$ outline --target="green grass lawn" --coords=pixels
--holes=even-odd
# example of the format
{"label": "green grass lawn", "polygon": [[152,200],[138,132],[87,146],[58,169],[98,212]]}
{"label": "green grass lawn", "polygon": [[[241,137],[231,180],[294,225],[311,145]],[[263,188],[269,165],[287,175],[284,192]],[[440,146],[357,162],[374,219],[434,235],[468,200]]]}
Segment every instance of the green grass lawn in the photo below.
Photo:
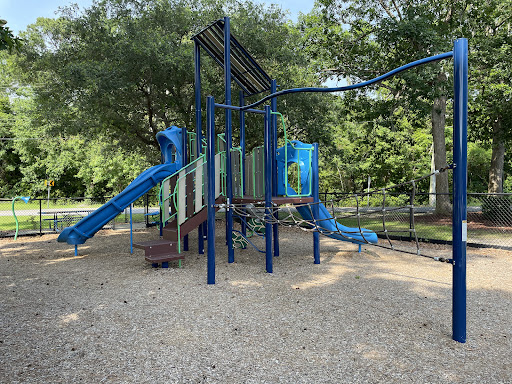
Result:
{"label": "green grass lawn", "polygon": [[[77,201],[69,200],[61,199],[63,200],[54,201],[50,200],[49,206],[46,201],[41,201],[41,207],[43,211],[46,209],[64,209],[68,208],[85,209],[95,209],[101,206],[103,203],[98,203],[85,200]],[[15,211],[22,211],[33,210],[39,212],[40,206],[40,202],[37,200],[31,200],[26,204],[21,200],[16,200],[15,205]],[[12,211],[12,201],[0,201],[0,211]]]}
{"label": "green grass lawn", "polygon": [[[35,216],[24,216],[18,217],[19,226],[19,230],[34,230],[39,229],[39,215]],[[15,231],[16,227],[15,221],[13,216],[0,216],[0,231]]]}
{"label": "green grass lawn", "polygon": [[[424,238],[448,241],[452,239],[452,225],[440,225],[435,222],[420,222],[416,221],[414,227],[419,238]],[[342,225],[352,228],[356,228],[360,227],[378,232],[384,231],[382,215],[368,216],[362,215],[359,223],[357,218],[352,216],[348,217],[343,217],[341,213],[340,216],[335,219]],[[385,223],[387,231],[391,235],[398,236],[409,237],[409,215],[406,213],[395,213],[392,215],[387,215]],[[280,219],[284,219],[289,216],[288,212],[280,212]],[[299,221],[303,219],[296,211],[292,213]]]}
{"label": "green grass lawn", "polygon": [[[415,225],[417,236],[421,238],[449,241],[452,241],[452,226],[446,223],[430,222],[423,220],[416,220]],[[495,238],[500,240],[500,242],[512,242],[512,233],[502,231],[497,227],[492,227],[488,228],[468,228],[469,241],[486,240]],[[406,213],[396,213],[386,217],[386,228],[391,235],[409,237],[409,215]],[[27,204],[28,208],[36,209],[37,214],[29,216],[18,216],[20,231],[27,230],[39,230],[39,205],[37,201],[37,204]],[[360,227],[379,232],[383,230],[382,217],[377,215],[370,217],[362,215],[360,223]],[[15,222],[12,215],[0,216],[0,231],[15,231]],[[356,217],[344,217],[340,213],[337,219],[342,225],[353,228],[358,228],[358,222]],[[53,215],[43,215],[42,226],[43,230],[53,230]],[[122,213],[115,218],[115,224],[125,223],[129,223],[129,216]],[[133,213],[133,222],[138,223],[145,222],[145,217],[143,213]],[[224,212],[216,212],[216,218],[224,218]],[[77,204],[70,204],[64,207],[73,208],[78,208]],[[287,213],[280,212],[280,219],[286,218]],[[16,208],[24,206],[23,202],[16,202]],[[302,220],[299,214],[295,212],[297,219]],[[75,224],[77,220],[65,225],[68,226]],[[0,207],[4,209],[6,205],[4,202]],[[65,206],[59,205],[54,208],[62,208]],[[87,208],[93,208],[93,205],[88,205]],[[83,204],[80,208],[86,208]]]}
{"label": "green grass lawn", "polygon": [[[40,225],[39,214],[35,215],[29,216],[17,216],[19,224],[19,230],[39,230]],[[15,231],[16,226],[14,218],[11,214],[10,216],[0,216],[0,231]],[[53,230],[53,215],[42,215],[42,230]],[[133,223],[138,223],[145,222],[145,217],[143,213],[136,213],[132,215]],[[121,214],[115,218],[115,223],[129,223],[129,215]],[[78,216],[77,219],[65,224],[65,226],[70,226],[75,224],[79,220]]]}

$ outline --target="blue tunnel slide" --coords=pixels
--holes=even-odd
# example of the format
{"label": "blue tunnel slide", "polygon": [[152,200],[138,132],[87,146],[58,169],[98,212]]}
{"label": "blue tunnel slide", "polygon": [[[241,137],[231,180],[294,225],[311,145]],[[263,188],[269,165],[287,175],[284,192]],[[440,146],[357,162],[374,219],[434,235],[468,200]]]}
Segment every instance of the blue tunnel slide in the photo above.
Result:
{"label": "blue tunnel slide", "polygon": [[[286,190],[288,196],[298,196],[297,192],[292,188],[285,178],[285,158],[288,165],[295,163],[299,165],[301,185],[301,193],[311,195],[311,184],[312,170],[309,165],[310,161],[311,151],[313,147],[311,144],[306,144],[295,140],[286,144],[286,156],[285,153],[285,147],[278,148],[276,157],[278,168],[278,195],[284,195]],[[298,205],[296,209],[303,219],[315,223],[319,231],[331,238],[358,244],[365,244],[369,243],[374,244],[378,243],[378,238],[375,232],[364,228],[353,228],[342,225],[333,218],[327,208],[319,202],[318,217],[313,217],[314,212],[311,205]]]}
{"label": "blue tunnel slide", "polygon": [[157,165],[148,169],[143,172],[120,193],[105,204],[81,220],[73,226],[65,228],[60,234],[57,240],[60,242],[66,242],[73,245],[83,244],[107,223],[113,219],[127,207],[167,177],[174,173],[182,167],[181,155],[182,145],[182,129],[175,127],[170,127],[163,131],[158,133],[156,137],[160,145],[163,157],[163,164]]}

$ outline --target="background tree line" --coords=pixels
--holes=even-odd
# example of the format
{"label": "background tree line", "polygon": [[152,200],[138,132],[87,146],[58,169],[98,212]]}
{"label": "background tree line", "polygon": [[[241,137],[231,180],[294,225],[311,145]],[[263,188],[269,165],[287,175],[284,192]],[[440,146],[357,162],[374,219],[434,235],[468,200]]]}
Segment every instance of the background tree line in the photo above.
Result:
{"label": "background tree line", "polygon": [[[60,196],[107,195],[120,192],[139,172],[161,161],[155,134],[171,125],[184,126],[194,130],[193,44],[189,37],[211,22],[228,14],[232,19],[233,33],[281,88],[319,86],[329,78],[337,77],[351,83],[367,80],[413,60],[451,50],[454,38],[468,36],[470,45],[469,191],[474,192],[512,191],[512,179],[506,177],[512,165],[505,151],[510,140],[511,110],[511,0],[476,1],[320,0],[312,11],[293,23],[281,8],[249,1],[189,0],[103,0],[82,11],[72,6],[62,9],[57,19],[41,18],[19,35],[24,43],[17,52],[1,51],[0,123],[0,195],[8,197],[18,194],[42,195],[44,178],[56,179],[55,193]],[[375,188],[402,182],[429,173],[432,162],[438,169],[451,161],[452,95],[451,61],[444,61],[407,72],[371,88],[338,95],[296,94],[278,99],[278,108],[284,114],[291,137],[308,142],[319,142],[321,150],[321,189],[350,192],[363,191],[369,175]],[[205,95],[211,94],[223,101],[222,71],[219,66],[203,54],[202,84]],[[263,132],[261,118],[248,118],[247,136],[250,148],[263,143]],[[438,192],[449,192],[450,180],[440,177],[435,184]],[[449,210],[449,199],[437,201],[439,211]],[[223,114],[218,114],[218,130],[222,130]],[[233,99],[236,104],[237,88],[233,85]],[[420,188],[428,193],[428,180]]]}

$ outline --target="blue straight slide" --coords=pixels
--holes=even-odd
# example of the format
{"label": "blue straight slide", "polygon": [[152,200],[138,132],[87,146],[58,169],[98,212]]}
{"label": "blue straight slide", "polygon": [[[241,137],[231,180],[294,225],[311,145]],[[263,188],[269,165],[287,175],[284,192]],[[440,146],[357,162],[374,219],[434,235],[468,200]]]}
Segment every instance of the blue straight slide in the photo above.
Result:
{"label": "blue straight slide", "polygon": [[120,193],[105,204],[81,220],[73,226],[65,228],[60,234],[57,240],[59,242],[66,242],[72,245],[76,245],[84,243],[106,224],[113,219],[132,203],[149,191],[160,182],[180,169],[182,164],[181,157],[182,129],[175,127],[171,127],[163,131],[158,133],[156,137],[160,145],[163,157],[165,163],[151,167],[143,172]]}
{"label": "blue straight slide", "polygon": [[176,170],[176,163],[170,164],[163,164],[152,167],[142,173],[120,193],[105,204],[87,216],[82,219],[74,226],[65,228],[60,234],[57,241],[75,245],[84,243],[106,224],[113,219],[132,203],[142,196],[167,177],[173,174]]}
{"label": "blue straight slide", "polygon": [[[305,205],[296,207],[302,218],[311,222],[315,222],[320,232],[331,238],[358,244],[375,244],[379,241],[376,233],[368,229],[347,227],[334,220],[327,208],[319,202],[318,217],[313,217],[313,206]],[[312,149],[312,145],[303,143],[299,141],[295,140],[287,144],[286,151],[284,147],[279,148],[277,151],[278,195],[284,195],[286,186],[287,196],[299,196],[289,184],[285,186],[285,156],[287,165],[295,163],[299,164],[301,185],[301,189],[303,193],[311,194],[310,182],[311,174],[314,170],[309,167],[310,161],[310,154],[307,149]]]}

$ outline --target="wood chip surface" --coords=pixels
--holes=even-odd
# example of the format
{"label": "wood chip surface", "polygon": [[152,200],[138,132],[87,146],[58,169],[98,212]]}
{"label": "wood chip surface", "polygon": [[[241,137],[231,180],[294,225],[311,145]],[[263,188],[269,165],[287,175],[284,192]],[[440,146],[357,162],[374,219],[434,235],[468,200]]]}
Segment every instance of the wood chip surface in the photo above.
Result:
{"label": "wood chip surface", "polygon": [[[217,222],[216,285],[206,285],[206,255],[197,255],[197,233],[190,234],[190,249],[181,269],[171,262],[170,269],[154,269],[144,259],[142,249],[130,254],[128,230],[102,230],[80,247],[77,258],[71,245],[56,243],[56,235],[0,240],[0,383],[428,383],[512,383],[512,253],[504,250],[468,248],[467,344],[451,340],[452,266],[429,259],[369,246],[358,254],[356,245],[321,237],[321,265],[314,265],[312,235],[295,228],[280,228],[280,256],[274,259],[274,274],[265,273],[265,256],[251,248],[235,251],[235,263],[228,265],[223,222]],[[158,239],[157,229],[135,231],[135,241]],[[450,257],[450,249],[445,246],[431,246],[431,252]],[[263,239],[253,239],[263,249]]]}

